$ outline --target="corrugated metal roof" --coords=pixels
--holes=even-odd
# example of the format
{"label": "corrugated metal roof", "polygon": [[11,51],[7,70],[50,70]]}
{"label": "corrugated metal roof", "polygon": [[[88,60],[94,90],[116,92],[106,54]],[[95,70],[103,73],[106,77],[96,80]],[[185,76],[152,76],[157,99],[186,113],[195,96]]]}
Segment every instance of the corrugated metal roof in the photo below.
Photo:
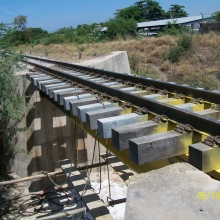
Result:
{"label": "corrugated metal roof", "polygon": [[154,21],[144,22],[137,23],[138,28],[149,27],[166,26],[168,23],[169,22],[173,23],[174,22],[177,24],[185,24],[198,21],[199,22],[203,20],[206,20],[211,18],[211,16],[205,16],[202,20],[202,15],[198,15],[200,16],[195,16],[179,18],[170,19],[158,20]]}

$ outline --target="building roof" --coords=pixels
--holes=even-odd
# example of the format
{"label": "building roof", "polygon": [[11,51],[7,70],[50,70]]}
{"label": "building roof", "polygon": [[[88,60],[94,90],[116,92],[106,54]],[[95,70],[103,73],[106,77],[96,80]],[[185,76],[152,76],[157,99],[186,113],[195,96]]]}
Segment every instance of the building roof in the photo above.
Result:
{"label": "building roof", "polygon": [[147,28],[165,26],[169,23],[168,22],[174,23],[172,22],[175,22],[177,24],[185,24],[185,25],[197,22],[201,22],[205,20],[210,20],[212,17],[210,15],[204,16],[202,19],[202,15],[198,15],[200,16],[195,16],[179,18],[168,19],[152,21],[147,22],[143,22],[137,23],[138,28]]}
{"label": "building roof", "polygon": [[103,27],[101,30],[101,32],[107,31],[108,28],[107,27]]}

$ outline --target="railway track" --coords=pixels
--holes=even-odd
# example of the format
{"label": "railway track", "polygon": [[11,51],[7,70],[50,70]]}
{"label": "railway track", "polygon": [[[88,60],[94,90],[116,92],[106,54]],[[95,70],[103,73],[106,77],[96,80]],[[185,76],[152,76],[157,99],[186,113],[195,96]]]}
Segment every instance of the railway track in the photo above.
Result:
{"label": "railway track", "polygon": [[[185,160],[204,172],[208,172],[212,171],[220,168],[220,136],[220,91],[209,91],[202,89],[193,88],[186,85],[180,85],[119,73],[85,67],[63,62],[30,56],[26,56],[25,62],[29,63],[37,68],[37,72],[32,74],[28,74],[27,78],[59,108],[76,121],[85,130],[94,137],[96,137],[97,131],[101,143],[127,165],[137,172],[145,172],[149,170],[149,164],[159,160],[165,160],[169,158],[177,156]],[[53,64],[49,67],[38,63],[33,60],[37,60]],[[215,170],[212,175],[220,177],[219,172]]]}

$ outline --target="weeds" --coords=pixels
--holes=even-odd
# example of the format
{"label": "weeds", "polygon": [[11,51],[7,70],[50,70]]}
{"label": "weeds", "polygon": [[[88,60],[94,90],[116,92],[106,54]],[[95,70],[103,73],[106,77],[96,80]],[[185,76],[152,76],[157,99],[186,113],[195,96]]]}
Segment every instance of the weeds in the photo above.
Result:
{"label": "weeds", "polygon": [[199,73],[191,72],[187,74],[183,74],[185,75],[175,72],[171,73],[173,74],[169,74],[169,79],[170,81],[174,81],[179,84],[186,84],[196,88],[203,88],[207,90],[212,90],[216,89],[220,86],[217,79],[214,75],[206,75],[202,73]]}
{"label": "weeds", "polygon": [[211,75],[207,75],[199,73],[193,73],[186,75],[183,80],[183,83],[186,84],[191,85],[189,86],[203,88],[209,90],[213,90],[217,88],[218,87],[217,83],[217,79],[213,76]]}
{"label": "weeds", "polygon": [[145,69],[145,70],[140,72],[139,75],[146,78],[161,79],[162,79],[162,78],[159,72],[154,69],[150,64],[148,64]]}
{"label": "weeds", "polygon": [[139,73],[139,66],[141,62],[140,58],[135,54],[131,54],[133,55],[129,56],[129,60],[130,66],[132,73],[134,73],[136,75],[140,74]]}
{"label": "weeds", "polygon": [[171,61],[172,63],[177,62],[178,62],[184,50],[184,48],[179,46],[175,47],[174,47],[169,50],[169,51],[164,54],[164,59],[167,60],[167,59]]}
{"label": "weeds", "polygon": [[191,47],[192,43],[192,39],[189,35],[183,34],[185,35],[180,36],[178,40],[175,42],[177,42],[177,46],[175,46],[170,49],[166,52],[165,51],[164,58],[166,61],[167,59],[171,61],[172,62],[178,62],[184,51],[185,51]]}

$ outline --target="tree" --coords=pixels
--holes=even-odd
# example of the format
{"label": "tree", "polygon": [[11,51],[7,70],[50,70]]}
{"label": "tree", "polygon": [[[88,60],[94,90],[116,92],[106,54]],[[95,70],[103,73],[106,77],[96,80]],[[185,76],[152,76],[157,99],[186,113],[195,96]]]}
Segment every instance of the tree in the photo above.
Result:
{"label": "tree", "polygon": [[[16,135],[19,130],[17,126],[23,115],[25,111],[25,97],[21,95],[17,89],[18,81],[17,77],[13,74],[22,67],[19,63],[22,57],[21,54],[16,53],[12,53],[11,49],[8,43],[0,41],[0,46],[0,181],[7,179],[7,173],[10,169],[11,163],[15,155],[19,150],[16,146]],[[0,23],[0,39],[7,33],[8,34],[12,31],[14,31],[10,26]]]}
{"label": "tree", "polygon": [[27,28],[27,16],[21,15],[20,15],[14,18],[14,24],[17,30],[25,31]]}
{"label": "tree", "polygon": [[212,14],[213,18],[216,22],[220,22],[220,11],[217,11]]}
{"label": "tree", "polygon": [[165,15],[165,12],[159,4],[159,3],[153,0],[144,0],[136,2],[133,6],[132,6],[122,9],[116,11],[115,16],[116,19],[122,18],[126,19],[130,19],[132,18],[139,22],[155,20],[163,19]]}
{"label": "tree", "polygon": [[185,6],[181,6],[177,4],[172,4],[169,11],[167,12],[166,13],[166,18],[174,18],[187,17],[188,15],[186,11],[184,10]]}
{"label": "tree", "polygon": [[119,10],[116,11],[115,16],[116,19],[124,18],[125,19],[129,19],[133,18],[137,21],[139,21],[143,19],[142,16],[141,11],[140,11],[138,6],[132,6]]}
{"label": "tree", "polygon": [[139,21],[146,21],[159,20],[164,18],[165,14],[165,12],[159,4],[159,3],[153,0],[142,0],[144,1],[139,1],[134,4],[138,7],[141,12],[141,20]]}
{"label": "tree", "polygon": [[124,37],[128,35],[133,36],[137,35],[136,34],[137,24],[136,20],[132,18],[131,19],[127,19],[121,18],[119,19],[110,19],[106,24],[107,30],[107,34],[110,39],[112,39],[118,36],[120,36]]}
{"label": "tree", "polygon": [[33,44],[35,42],[37,42],[41,40],[39,39],[46,37],[48,33],[48,32],[40,28],[28,28],[26,31],[26,38],[27,38],[25,42],[27,42]]}

